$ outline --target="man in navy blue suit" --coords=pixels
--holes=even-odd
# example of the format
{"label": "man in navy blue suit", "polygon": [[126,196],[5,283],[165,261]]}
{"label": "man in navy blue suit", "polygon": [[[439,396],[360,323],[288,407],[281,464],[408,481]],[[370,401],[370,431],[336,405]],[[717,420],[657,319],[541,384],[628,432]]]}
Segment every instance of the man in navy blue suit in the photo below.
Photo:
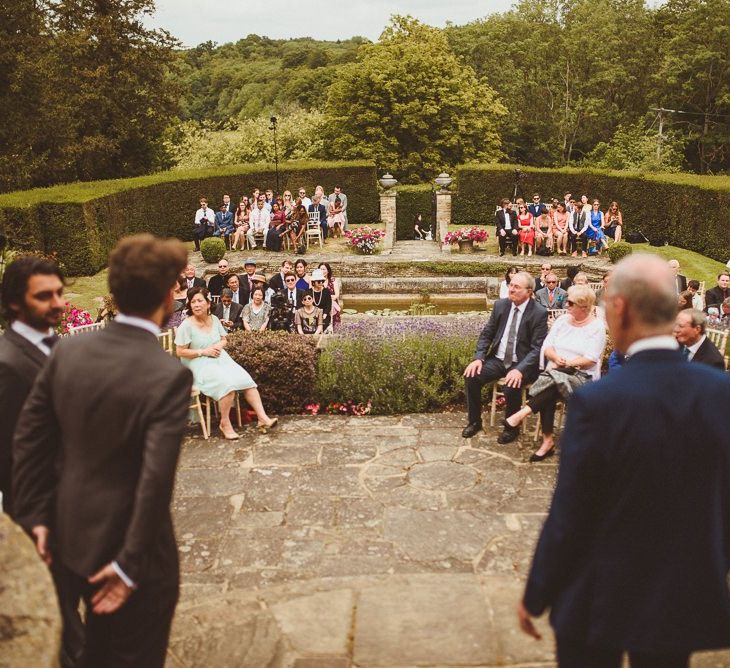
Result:
{"label": "man in navy blue suit", "polygon": [[674,274],[659,257],[636,254],[622,261],[613,273],[605,295],[606,318],[617,350],[627,355],[626,363],[603,379],[578,389],[570,400],[557,483],[550,510],[541,534],[518,615],[523,631],[539,638],[531,618],[550,608],[560,668],[619,668],[624,652],[628,652],[632,667],[665,668],[686,667],[692,651],[730,646],[730,599],[727,576],[730,565],[730,502],[730,376],[703,364],[688,364],[671,335],[677,307]]}

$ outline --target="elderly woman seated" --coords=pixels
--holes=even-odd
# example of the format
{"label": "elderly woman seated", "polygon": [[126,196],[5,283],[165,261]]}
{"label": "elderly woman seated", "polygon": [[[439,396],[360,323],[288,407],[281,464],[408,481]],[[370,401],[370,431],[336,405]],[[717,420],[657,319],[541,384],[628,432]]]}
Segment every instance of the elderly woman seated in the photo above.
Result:
{"label": "elderly woman seated", "polygon": [[505,420],[505,424],[515,428],[532,413],[540,412],[543,436],[541,447],[530,458],[530,462],[538,462],[554,454],[554,443],[553,434],[555,410],[558,399],[566,400],[576,387],[600,377],[601,359],[606,341],[605,322],[594,315],[595,294],[589,286],[575,285],[569,288],[566,303],[568,313],[557,319],[553,324],[543,344],[541,355],[546,367],[529,390],[530,399],[524,407]]}

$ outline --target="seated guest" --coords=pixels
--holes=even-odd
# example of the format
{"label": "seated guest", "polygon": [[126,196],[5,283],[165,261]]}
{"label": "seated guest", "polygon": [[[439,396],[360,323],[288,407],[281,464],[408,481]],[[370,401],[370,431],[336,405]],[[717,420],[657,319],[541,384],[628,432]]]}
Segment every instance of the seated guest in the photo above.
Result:
{"label": "seated guest", "polygon": [[324,286],[330,292],[332,300],[332,328],[335,332],[339,327],[341,320],[342,303],[341,300],[341,283],[340,279],[334,276],[330,264],[326,262],[321,262],[319,268],[323,273],[325,281]]}
{"label": "seated guest", "polygon": [[270,226],[266,238],[266,247],[270,250],[276,252],[281,251],[281,236],[286,233],[286,223],[285,212],[280,208],[278,202],[273,202],[272,207]]}
{"label": "seated guest", "polygon": [[233,294],[230,288],[224,288],[221,294],[219,303],[215,307],[213,313],[221,322],[224,328],[228,332],[243,329],[243,323],[241,317],[243,308],[240,304],[233,301]]}
{"label": "seated guest", "polygon": [[674,259],[669,259],[668,264],[672,271],[674,275],[674,281],[675,289],[678,294],[686,290],[688,286],[687,277],[680,273],[680,264],[678,260]]}
{"label": "seated guest", "polygon": [[249,216],[249,229],[246,235],[251,248],[257,248],[256,236],[262,236],[264,249],[266,246],[266,240],[269,227],[271,214],[265,206],[265,196],[259,195],[255,205],[252,209]]}
{"label": "seated guest", "polygon": [[302,290],[306,290],[310,288],[310,277],[306,274],[307,262],[302,258],[296,260],[294,270],[297,277],[296,288]]}
{"label": "seated guest", "polygon": [[263,288],[258,286],[253,289],[251,296],[251,301],[243,307],[242,315],[242,319],[244,330],[249,332],[254,331],[262,331],[266,330],[269,320],[271,306],[264,302],[264,292]]}
{"label": "seated guest", "polygon": [[568,240],[569,244],[569,250],[572,257],[578,256],[579,248],[582,257],[587,257],[585,246],[586,243],[585,234],[587,227],[587,217],[582,208],[571,198],[569,205],[569,220],[568,224],[569,236]]}
{"label": "seated guest", "polygon": [[328,234],[327,211],[327,207],[322,202],[321,196],[315,193],[312,203],[308,208],[308,213],[318,212],[319,216],[319,223],[323,239],[327,239]]}
{"label": "seated guest", "polygon": [[273,428],[278,422],[277,418],[270,418],[265,411],[256,384],[247,372],[230,357],[225,350],[227,344],[226,332],[217,316],[211,315],[208,291],[204,288],[193,288],[189,295],[187,309],[188,317],[177,330],[176,339],[176,353],[192,371],[194,385],[202,394],[219,402],[220,422],[220,429],[224,437],[231,440],[239,438],[230,421],[230,412],[237,391],[243,391],[245,399],[257,415],[259,427]]}
{"label": "seated guest", "polygon": [[270,278],[269,283],[269,287],[275,290],[285,290],[285,275],[292,272],[292,264],[290,260],[286,259],[281,263],[279,272]]}
{"label": "seated guest", "polygon": [[552,267],[551,263],[546,261],[541,263],[540,277],[535,278],[535,293],[544,287],[545,287],[545,280],[548,274],[552,272]]}
{"label": "seated guest", "polygon": [[291,271],[285,274],[284,280],[285,284],[284,292],[288,304],[292,312],[301,307],[302,303],[302,297],[305,291],[296,287],[297,276]]}
{"label": "seated guest", "polygon": [[724,300],[730,297],[730,273],[722,272],[717,276],[717,286],[706,291],[705,296],[705,306],[704,311],[708,313],[710,307],[716,307],[719,313],[720,306]]}
{"label": "seated guest", "polygon": [[588,276],[584,272],[580,271],[573,277],[573,285],[583,285],[587,286],[589,281],[588,280]]}
{"label": "seated guest", "polygon": [[200,207],[196,212],[194,222],[194,236],[195,250],[200,251],[200,242],[212,233],[215,225],[215,214],[212,209],[208,208],[206,198],[200,198]]}
{"label": "seated guest", "polygon": [[213,275],[209,280],[207,289],[211,296],[220,296],[222,289],[225,287],[230,276],[229,271],[229,262],[225,259],[221,259],[218,263],[218,274]]}
{"label": "seated guest", "polygon": [[723,355],[711,341],[706,337],[707,317],[702,311],[691,309],[685,309],[678,314],[675,322],[674,335],[681,347],[684,354],[690,362],[702,363],[725,371]]}
{"label": "seated guest", "polygon": [[723,301],[721,305],[720,314],[720,324],[726,328],[730,328],[730,296]]}
{"label": "seated guest", "polygon": [[248,198],[244,196],[235,211],[233,220],[234,226],[234,232],[231,244],[231,250],[236,250],[237,246],[242,250],[244,249],[246,233],[248,232],[249,228],[250,206],[248,202]]}
{"label": "seated guest", "polygon": [[247,294],[249,294],[253,287],[253,276],[256,274],[257,266],[256,260],[252,258],[247,258],[244,263],[244,273],[239,277],[242,287]]}
{"label": "seated guest", "polygon": [[241,287],[239,277],[233,273],[228,279],[227,286],[231,293],[231,296],[233,303],[243,305],[249,302],[249,294],[247,290]]}
{"label": "seated guest", "polygon": [[298,199],[294,206],[287,229],[290,241],[290,245],[292,249],[297,249],[301,243],[301,239],[305,232],[308,222],[308,216],[307,209]]}
{"label": "seated guest", "polygon": [[296,311],[294,321],[297,332],[302,335],[307,334],[321,335],[323,331],[323,314],[321,309],[314,306],[313,290],[309,289],[304,291],[302,298],[302,307]]}
{"label": "seated guest", "polygon": [[536,301],[549,310],[564,309],[564,302],[567,298],[567,292],[559,287],[557,275],[549,272],[545,278],[545,287],[535,292],[535,297]]}
{"label": "seated guest", "polygon": [[314,305],[322,310],[323,314],[323,324],[325,333],[331,331],[332,325],[332,297],[330,291],[325,286],[326,279],[323,271],[318,268],[313,271],[311,280]]}
{"label": "seated guest", "polygon": [[555,407],[559,398],[566,400],[577,387],[600,377],[601,360],[606,341],[605,323],[593,315],[596,294],[588,287],[579,285],[569,288],[567,302],[568,312],[554,322],[542,346],[543,361],[547,361],[545,369],[529,389],[530,399],[524,407],[506,419],[505,426],[515,428],[532,413],[540,411],[543,439],[540,448],[530,458],[530,462],[538,462],[554,454],[554,443],[553,434]]}
{"label": "seated guest", "polygon": [[692,279],[687,282],[687,289],[692,295],[692,307],[699,310],[703,310],[704,302],[702,297],[699,293],[700,285],[700,281]]}
{"label": "seated guest", "polygon": [[180,275],[174,290],[173,296],[175,300],[174,311],[162,329],[164,330],[173,329],[179,326],[185,316],[184,310],[187,302],[188,284],[185,275]]}
{"label": "seated guest", "polygon": [[499,299],[503,299],[508,297],[509,293],[509,287],[511,280],[513,276],[521,271],[521,268],[516,266],[512,266],[507,269],[504,279],[501,282],[499,286]]}
{"label": "seated guest", "polygon": [[196,277],[196,273],[195,266],[189,263],[185,268],[184,272],[184,276],[186,280],[186,285],[188,289],[195,287],[205,287],[205,281],[201,278]]}
{"label": "seated guest", "polygon": [[[341,237],[345,224],[345,216],[342,201],[339,195],[336,195],[334,201],[324,200],[322,201],[328,204],[327,224],[333,237]],[[418,229],[418,224],[421,220],[417,220],[415,227]]]}
{"label": "seated guest", "polygon": [[221,205],[220,209],[215,215],[215,228],[212,236],[223,238],[227,249],[230,249],[230,235],[234,232],[233,215],[232,211],[228,211],[225,205]]}
{"label": "seated guest", "polygon": [[574,283],[574,279],[577,274],[580,273],[580,265],[573,265],[567,267],[566,274],[566,278],[560,282],[560,287],[567,291]]}
{"label": "seated guest", "polygon": [[254,289],[259,288],[263,290],[264,296],[264,301],[269,304],[270,297],[273,292],[274,291],[269,289],[264,275],[256,273],[251,277],[252,283],[252,289],[248,299],[247,303],[251,303],[252,299],[252,294]]}
{"label": "seated guest", "polygon": [[616,242],[620,242],[622,237],[623,216],[618,204],[616,201],[612,201],[604,215],[604,225],[603,230],[606,236],[611,238]]}
{"label": "seated guest", "polygon": [[693,308],[693,295],[688,289],[678,294],[678,310],[681,311]]}

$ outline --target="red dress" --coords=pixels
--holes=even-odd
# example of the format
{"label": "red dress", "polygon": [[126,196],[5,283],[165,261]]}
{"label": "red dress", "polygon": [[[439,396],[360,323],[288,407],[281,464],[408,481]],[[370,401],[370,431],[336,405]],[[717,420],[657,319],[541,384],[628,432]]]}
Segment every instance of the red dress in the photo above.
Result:
{"label": "red dress", "polygon": [[518,215],[518,222],[520,243],[525,243],[530,245],[534,244],[535,234],[533,223],[533,215],[528,212],[523,215]]}

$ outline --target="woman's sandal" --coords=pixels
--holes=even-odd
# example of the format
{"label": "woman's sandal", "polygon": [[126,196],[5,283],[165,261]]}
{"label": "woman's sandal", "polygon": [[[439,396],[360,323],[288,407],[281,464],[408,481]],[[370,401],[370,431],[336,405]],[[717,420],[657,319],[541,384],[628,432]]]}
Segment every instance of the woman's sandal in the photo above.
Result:
{"label": "woman's sandal", "polygon": [[278,424],[278,418],[275,417],[269,425],[259,424],[258,429],[262,434],[266,434],[271,429],[275,428]]}

